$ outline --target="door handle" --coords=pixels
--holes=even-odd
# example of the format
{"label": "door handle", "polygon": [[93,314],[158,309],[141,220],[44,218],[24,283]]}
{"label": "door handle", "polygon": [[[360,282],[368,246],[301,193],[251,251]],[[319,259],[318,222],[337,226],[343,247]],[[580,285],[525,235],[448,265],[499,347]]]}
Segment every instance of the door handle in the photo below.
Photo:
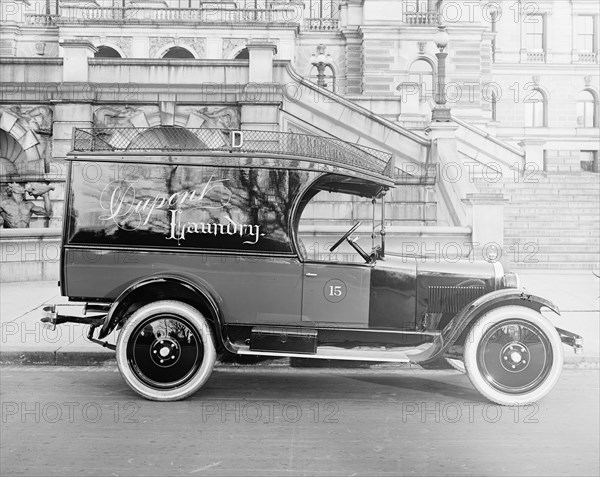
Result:
{"label": "door handle", "polygon": [[311,273],[309,272],[305,274],[305,276],[310,277],[315,277],[319,276],[315,273]]}

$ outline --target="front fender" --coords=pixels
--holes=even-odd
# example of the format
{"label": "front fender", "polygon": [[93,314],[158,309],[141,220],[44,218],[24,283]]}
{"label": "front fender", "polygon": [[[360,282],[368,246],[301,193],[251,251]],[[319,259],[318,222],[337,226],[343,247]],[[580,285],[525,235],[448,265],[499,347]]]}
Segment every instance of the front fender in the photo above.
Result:
{"label": "front fender", "polygon": [[548,308],[558,315],[560,315],[558,307],[547,299],[532,294],[523,289],[510,288],[498,290],[482,296],[471,302],[454,317],[434,340],[433,346],[411,356],[411,361],[421,363],[433,361],[442,356],[459,338],[477,318],[493,308],[511,305],[525,306],[539,312],[544,307]]}

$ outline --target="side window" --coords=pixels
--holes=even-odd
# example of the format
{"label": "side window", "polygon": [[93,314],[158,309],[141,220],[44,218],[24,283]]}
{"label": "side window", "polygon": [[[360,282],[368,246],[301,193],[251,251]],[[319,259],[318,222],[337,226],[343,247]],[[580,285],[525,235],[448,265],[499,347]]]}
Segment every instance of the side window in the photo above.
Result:
{"label": "side window", "polygon": [[259,251],[292,252],[288,223],[292,200],[301,184],[300,173],[293,171],[203,166],[106,163],[74,163],[71,178],[71,198],[69,244],[85,244],[213,249],[240,251]]}

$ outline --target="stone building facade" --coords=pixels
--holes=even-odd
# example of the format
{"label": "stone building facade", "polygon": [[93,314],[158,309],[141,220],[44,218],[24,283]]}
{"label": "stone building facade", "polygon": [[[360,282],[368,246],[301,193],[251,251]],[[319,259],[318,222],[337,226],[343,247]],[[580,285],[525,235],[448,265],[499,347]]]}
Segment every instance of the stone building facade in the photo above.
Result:
{"label": "stone building facade", "polygon": [[[571,174],[594,190],[596,176],[578,176],[598,170],[599,105],[598,34],[600,10],[597,2],[585,0],[562,1],[340,0],[240,0],[205,2],[194,0],[98,0],[87,2],[64,0],[11,0],[0,3],[0,191],[5,204],[12,199],[10,184],[53,186],[44,193],[52,201],[52,218],[44,214],[44,196],[26,192],[23,198],[41,209],[31,214],[29,231],[2,229],[3,278],[48,278],[56,272],[39,243],[57,243],[63,197],[64,159],[71,148],[72,127],[210,127],[279,130],[332,136],[392,152],[400,179],[421,174],[430,166],[437,166],[436,183],[405,183],[394,194],[389,216],[397,237],[426,237],[419,247],[450,240],[470,244],[495,240],[505,247],[503,220],[489,220],[489,210],[501,211],[513,191],[502,182],[526,182],[527,174],[548,182],[550,195],[578,184],[563,174]],[[451,123],[431,123],[438,76],[438,49],[434,40],[440,22],[446,26],[449,38],[445,95],[454,117]],[[544,266],[584,266],[591,255],[558,257],[554,250],[544,257]],[[502,180],[487,181],[489,171],[500,172]],[[324,64],[320,85],[315,59]],[[593,202],[587,206],[594,226],[596,218]],[[460,178],[449,173],[458,166]]]}

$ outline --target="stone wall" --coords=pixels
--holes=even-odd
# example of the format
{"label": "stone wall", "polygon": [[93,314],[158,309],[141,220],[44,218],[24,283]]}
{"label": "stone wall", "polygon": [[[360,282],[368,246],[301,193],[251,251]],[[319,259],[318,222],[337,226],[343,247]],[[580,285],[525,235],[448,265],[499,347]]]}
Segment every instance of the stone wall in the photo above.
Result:
{"label": "stone wall", "polygon": [[21,282],[35,280],[59,280],[59,267],[61,240],[61,230],[54,228],[38,228],[36,229],[0,229],[0,282]]}

